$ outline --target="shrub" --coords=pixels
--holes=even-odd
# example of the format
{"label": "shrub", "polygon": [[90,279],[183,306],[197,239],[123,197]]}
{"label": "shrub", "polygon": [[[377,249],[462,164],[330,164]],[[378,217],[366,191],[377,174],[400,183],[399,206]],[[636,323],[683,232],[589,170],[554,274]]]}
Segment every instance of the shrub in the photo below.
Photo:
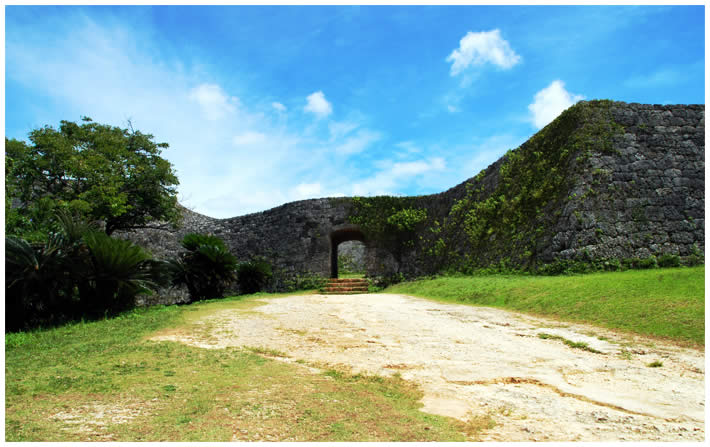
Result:
{"label": "shrub", "polygon": [[392,273],[385,275],[378,276],[373,279],[373,285],[377,288],[383,289],[395,284],[397,284],[406,280],[405,276],[400,272]]}
{"label": "shrub", "polygon": [[190,294],[191,302],[203,299],[223,297],[228,284],[236,279],[235,271],[237,264],[237,259],[230,253],[221,239],[216,236],[192,233],[185,236],[182,241],[182,246],[189,251],[181,254],[178,259],[170,261],[174,285],[186,285]]}
{"label": "shrub", "polygon": [[301,290],[311,290],[324,288],[327,282],[327,279],[315,273],[306,273],[294,276],[284,281],[284,284],[287,291],[291,292]]}
{"label": "shrub", "polygon": [[624,259],[622,263],[625,268],[634,269],[649,269],[658,267],[658,262],[657,258],[653,255],[650,256],[642,259],[637,257]]}
{"label": "shrub", "polygon": [[606,271],[618,271],[622,270],[622,266],[621,262],[617,259],[609,259],[602,262],[603,269]]}
{"label": "shrub", "polygon": [[128,241],[111,238],[75,216],[60,211],[52,225],[59,231],[48,233],[44,242],[30,243],[23,239],[11,236],[6,238],[6,326],[8,330],[21,330],[45,324],[57,324],[79,317],[97,317],[115,313],[132,308],[138,293],[147,292],[165,283],[164,263],[154,260],[141,248]]}
{"label": "shrub", "polygon": [[6,292],[5,301],[6,329],[12,331],[24,329],[46,323],[53,323],[67,318],[73,306],[71,302],[74,295],[74,277],[71,273],[75,263],[62,248],[64,242],[59,234],[51,234],[45,243],[30,244],[22,238],[6,237],[5,244],[5,288]]}
{"label": "shrub", "polygon": [[653,255],[652,255],[648,257],[640,260],[637,268],[642,269],[649,269],[658,267],[658,263],[657,258]]}
{"label": "shrub", "polygon": [[691,254],[685,258],[684,263],[687,266],[694,266],[701,265],[703,262],[703,258],[697,255],[693,254]]}
{"label": "shrub", "polygon": [[238,265],[237,272],[237,280],[241,293],[248,294],[258,292],[265,288],[273,275],[271,266],[267,261],[262,258],[254,258]]}
{"label": "shrub", "polygon": [[214,235],[194,233],[190,233],[185,235],[181,243],[184,248],[190,251],[196,251],[202,246],[210,246],[217,247],[226,251],[227,248],[222,239]]}
{"label": "shrub", "polygon": [[658,267],[680,267],[680,258],[678,255],[668,254],[662,254],[658,259]]}
{"label": "shrub", "polygon": [[153,261],[150,255],[142,248],[129,241],[113,238],[102,232],[91,232],[84,235],[84,241],[89,252],[89,256],[83,279],[79,284],[80,300],[82,310],[92,316],[99,316],[107,314],[115,314],[133,307],[136,295],[156,289],[162,284],[161,264],[157,261]]}

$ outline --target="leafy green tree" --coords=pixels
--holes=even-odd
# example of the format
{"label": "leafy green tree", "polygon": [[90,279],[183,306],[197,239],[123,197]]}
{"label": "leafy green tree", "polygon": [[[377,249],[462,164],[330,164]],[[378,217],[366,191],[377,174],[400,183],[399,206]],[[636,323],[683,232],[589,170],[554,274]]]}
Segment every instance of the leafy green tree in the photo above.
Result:
{"label": "leafy green tree", "polygon": [[167,143],[155,143],[152,136],[133,129],[129,122],[129,129],[95,123],[86,116],[81,124],[62,120],[58,130],[48,126],[29,132],[30,143],[6,138],[6,213],[12,206],[13,200],[22,205],[11,210],[11,220],[6,222],[6,230],[10,235],[44,230],[57,208],[79,213],[88,220],[103,221],[107,235],[119,230],[148,227],[157,220],[177,223],[180,215],[177,205],[176,188],[178,181],[171,164],[160,156]]}

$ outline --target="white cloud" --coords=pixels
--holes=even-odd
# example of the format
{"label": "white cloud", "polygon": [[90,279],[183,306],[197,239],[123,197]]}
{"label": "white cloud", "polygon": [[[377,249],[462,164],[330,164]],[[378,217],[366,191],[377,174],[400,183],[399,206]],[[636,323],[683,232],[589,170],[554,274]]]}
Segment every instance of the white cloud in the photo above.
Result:
{"label": "white cloud", "polygon": [[689,70],[681,71],[680,69],[672,68],[661,68],[651,73],[633,76],[627,79],[624,83],[625,86],[631,88],[658,88],[672,86],[684,82],[688,77]]}
{"label": "white cloud", "polygon": [[475,155],[461,164],[464,170],[462,174],[463,178],[470,178],[476,175],[503,156],[508,150],[517,148],[528,138],[511,135],[494,135],[484,139],[480,143],[474,144],[472,148],[466,151],[468,153],[474,153]]}
{"label": "white cloud", "polygon": [[382,134],[364,129],[359,131],[354,135],[348,138],[341,144],[335,147],[334,152],[340,155],[351,155],[363,152],[373,143],[380,140]]}
{"label": "white cloud", "polygon": [[418,175],[433,170],[442,170],[446,167],[443,158],[437,157],[438,158],[433,158],[427,161],[422,160],[410,162],[402,162],[394,163],[389,173],[396,178]]}
{"label": "white cloud", "polygon": [[412,141],[405,141],[394,144],[396,145],[394,146],[403,150],[396,153],[399,158],[403,158],[408,157],[412,154],[421,153],[421,148],[416,144]]}
{"label": "white cloud", "polygon": [[331,141],[333,141],[343,137],[359,127],[357,123],[346,121],[342,122],[332,121],[328,123]]}
{"label": "white cloud", "polygon": [[323,92],[322,91],[318,91],[313,93],[307,97],[307,104],[304,108],[305,111],[315,114],[319,118],[324,118],[332,113],[332,105],[327,101]]}
{"label": "white cloud", "polygon": [[199,104],[207,118],[211,120],[216,120],[221,118],[228,114],[233,113],[239,103],[239,99],[235,97],[229,97],[222,89],[219,85],[213,84],[201,84],[190,91],[188,97]]}
{"label": "white cloud", "polygon": [[443,158],[439,157],[435,157],[427,160],[420,160],[405,162],[398,162],[384,161],[380,163],[381,169],[374,175],[359,182],[355,182],[352,186],[352,194],[364,196],[379,195],[397,195],[393,192],[400,188],[402,184],[411,183],[416,178],[437,171],[442,171],[446,168],[446,164]]}
{"label": "white cloud", "polygon": [[302,183],[297,185],[292,192],[292,196],[293,196],[295,200],[314,198],[321,193],[322,187],[320,183]]}
{"label": "white cloud", "polygon": [[[161,50],[151,45],[151,36],[140,28],[120,28],[99,24],[83,18],[71,20],[60,33],[38,19],[37,32],[32,39],[25,39],[27,29],[6,35],[6,77],[36,95],[48,98],[55,108],[43,108],[41,113],[30,119],[40,123],[32,128],[45,124],[57,126],[62,119],[77,120],[84,114],[98,122],[124,127],[129,117],[137,130],[155,135],[155,142],[166,142],[170,145],[161,155],[172,163],[179,179],[178,196],[184,206],[209,216],[223,218],[264,210],[291,201],[290,191],[307,175],[320,182],[321,171],[330,173],[329,165],[333,158],[332,150],[325,151],[329,139],[307,134],[298,122],[291,125],[273,114],[261,114],[262,101],[256,96],[252,104],[239,102],[232,91],[219,81],[219,73],[205,73],[202,64],[160,58]],[[344,191],[343,187],[336,183],[332,191]],[[348,184],[349,179],[343,177],[342,184]]]}
{"label": "white cloud", "polygon": [[536,128],[540,129],[548,124],[552,121],[563,111],[580,100],[584,99],[583,95],[572,94],[565,89],[563,81],[555,80],[548,86],[536,93],[534,98],[534,102],[527,107],[531,113],[531,118],[532,122]]}
{"label": "white cloud", "polygon": [[232,141],[234,145],[239,146],[250,145],[262,143],[266,141],[267,137],[265,134],[251,131],[248,131],[244,133],[233,137]]}
{"label": "white cloud", "polygon": [[271,104],[272,106],[276,111],[281,113],[286,111],[288,109],[282,103],[278,102],[272,102]]}
{"label": "white cloud", "polygon": [[[385,133],[363,125],[369,118],[347,109],[348,121],[306,130],[303,119],[288,120],[271,110],[280,110],[267,95],[262,98],[256,93],[237,101],[235,91],[252,91],[248,86],[227,84],[218,72],[207,74],[198,57],[194,63],[164,58],[159,48],[152,44],[150,33],[138,26],[118,28],[89,21],[71,20],[58,32],[40,19],[31,28],[37,32],[6,32],[6,78],[39,97],[46,97],[53,107],[41,107],[28,126],[57,125],[61,119],[77,120],[84,114],[98,122],[124,127],[129,116],[137,130],[155,135],[155,141],[170,144],[161,155],[172,163],[180,180],[179,195],[182,204],[200,213],[221,219],[264,210],[301,198],[341,196],[360,189],[365,193],[400,193],[413,185],[430,187],[433,178],[437,179],[436,187],[449,184],[445,167],[444,159],[424,148],[427,158],[416,152],[421,149],[409,141],[396,146],[402,152],[412,149],[406,156],[391,155],[393,160],[374,168],[367,157],[348,157],[357,153],[375,154],[374,148],[387,144]],[[319,110],[333,112],[321,91],[311,102],[318,105],[318,97],[329,106]],[[283,104],[290,104],[299,98],[283,98]],[[6,105],[10,110],[15,105],[9,101]]]}
{"label": "white cloud", "polygon": [[459,48],[455,49],[445,60],[452,63],[450,71],[451,76],[457,76],[471,66],[479,66],[488,63],[495,65],[503,69],[509,69],[521,61],[521,57],[513,51],[509,43],[501,37],[500,29],[493,29],[495,30],[484,32],[473,32],[469,31],[460,41]]}

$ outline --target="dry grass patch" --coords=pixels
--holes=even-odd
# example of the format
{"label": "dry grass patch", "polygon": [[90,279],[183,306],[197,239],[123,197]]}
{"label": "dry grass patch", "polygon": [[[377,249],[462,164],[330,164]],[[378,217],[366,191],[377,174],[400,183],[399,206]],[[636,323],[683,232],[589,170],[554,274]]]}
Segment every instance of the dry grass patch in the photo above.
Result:
{"label": "dry grass patch", "polygon": [[149,341],[156,333],[200,336],[199,319],[211,314],[236,309],[253,309],[259,306],[258,297],[252,301],[229,300],[186,306],[159,307],[131,312],[110,320],[76,324],[54,329],[6,335],[6,423],[6,441],[165,441],[184,442],[207,441],[466,441],[465,429],[458,420],[419,412],[422,393],[416,386],[397,377],[387,378],[329,371],[322,373],[312,367],[283,357],[288,354],[261,347],[247,348],[204,349],[179,343]]}

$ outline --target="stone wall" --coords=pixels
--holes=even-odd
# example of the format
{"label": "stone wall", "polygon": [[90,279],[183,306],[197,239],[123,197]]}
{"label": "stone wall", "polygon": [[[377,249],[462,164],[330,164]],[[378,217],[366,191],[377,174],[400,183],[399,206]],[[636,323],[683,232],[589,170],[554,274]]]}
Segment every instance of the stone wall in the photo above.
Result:
{"label": "stone wall", "polygon": [[583,253],[594,258],[641,258],[666,253],[688,257],[694,251],[704,251],[704,105],[669,106],[615,103],[611,110],[614,120],[624,128],[624,134],[614,140],[614,155],[593,154],[570,194],[578,199],[569,201],[563,210],[561,218],[546,257],[575,258]]}
{"label": "stone wall", "polygon": [[361,272],[365,271],[365,248],[364,244],[358,241],[345,241],[338,248],[338,253],[339,259],[342,259],[346,268],[354,272]]}
{"label": "stone wall", "polygon": [[[538,237],[532,254],[526,256],[539,264],[561,259],[639,258],[667,253],[683,256],[704,251],[704,105],[650,105],[603,102],[609,117],[620,130],[613,135],[610,149],[601,152],[580,146],[579,151],[585,157],[571,157],[568,165],[556,167],[567,173],[566,186],[555,193],[558,198],[530,219],[544,223],[544,233]],[[415,244],[396,260],[392,254],[348,222],[354,208],[352,198],[325,198],[288,203],[266,211],[227,219],[214,219],[185,209],[182,226],[177,230],[142,230],[121,235],[149,248],[155,256],[163,258],[174,257],[181,249],[179,241],[188,232],[210,233],[222,237],[239,260],[244,261],[254,256],[262,256],[272,263],[275,275],[271,290],[283,290],[292,279],[305,275],[331,276],[332,253],[343,239],[364,239],[364,264],[370,276],[400,273],[410,276],[432,273],[446,264],[446,260],[432,258],[423,242]],[[466,196],[468,188],[480,188],[483,192],[476,200],[484,200],[498,187],[504,156],[477,176],[442,193],[412,198],[417,208],[427,209],[428,219],[426,225],[450,219],[452,205]],[[447,247],[452,247],[446,256],[465,255],[470,246],[462,229],[453,225],[445,235]],[[486,257],[486,253],[475,253],[479,262],[499,262],[501,250],[520,255],[525,246],[509,241],[491,240],[491,245],[499,248],[496,256]],[[173,291],[153,298],[151,302],[179,301],[178,292]],[[582,102],[573,107],[601,107],[595,102]],[[531,150],[526,142],[517,151]],[[548,126],[561,126],[557,119]]]}

